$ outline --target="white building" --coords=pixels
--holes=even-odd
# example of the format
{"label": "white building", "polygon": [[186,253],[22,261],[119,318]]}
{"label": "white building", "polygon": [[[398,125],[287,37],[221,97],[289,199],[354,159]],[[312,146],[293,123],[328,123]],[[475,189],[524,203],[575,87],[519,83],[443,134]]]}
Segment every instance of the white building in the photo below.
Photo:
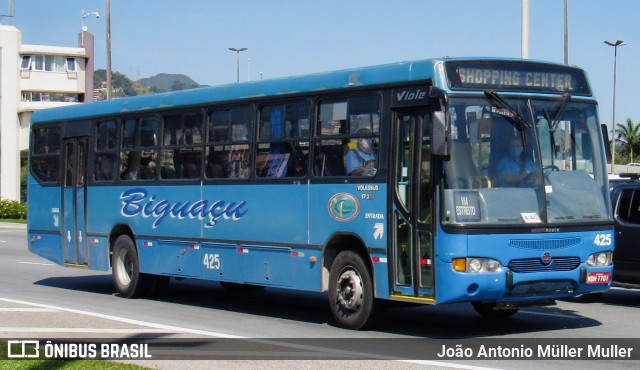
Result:
{"label": "white building", "polygon": [[93,35],[85,31],[79,34],[78,47],[65,47],[22,44],[22,33],[13,26],[0,25],[0,199],[9,200],[20,200],[20,181],[21,151],[29,148],[29,124],[32,111],[59,106],[93,101]]}

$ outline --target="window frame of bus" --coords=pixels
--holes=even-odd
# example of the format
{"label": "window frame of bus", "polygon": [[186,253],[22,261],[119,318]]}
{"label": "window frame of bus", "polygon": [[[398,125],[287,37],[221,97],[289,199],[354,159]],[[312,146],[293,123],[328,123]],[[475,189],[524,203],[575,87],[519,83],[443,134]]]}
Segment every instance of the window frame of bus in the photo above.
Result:
{"label": "window frame of bus", "polygon": [[[241,103],[243,104],[224,105],[212,107],[206,111],[206,118],[205,133],[206,137],[204,145],[205,150],[204,163],[204,178],[209,181],[214,180],[219,181],[248,180],[251,176],[253,144],[254,131],[255,133],[256,109],[255,104],[251,103]],[[224,137],[219,141],[216,136],[216,126],[212,118],[213,112],[226,112],[227,119],[225,120],[226,128],[220,133],[224,133]],[[234,122],[241,118],[245,121],[246,134],[246,138],[234,140],[232,131]],[[232,162],[241,162],[229,165],[234,169],[243,162],[246,166],[246,171],[236,171],[238,177],[229,174],[234,172],[229,170],[227,165]],[[242,159],[235,161],[230,159],[231,153],[235,150],[242,150],[247,152],[242,154]],[[220,148],[220,157],[216,158],[216,148]]]}
{"label": "window frame of bus", "polygon": [[[120,118],[120,136],[118,177],[120,182],[151,182],[158,180],[158,150],[159,142],[158,138],[161,121],[161,116],[158,114],[146,114],[142,115],[133,115]],[[155,154],[155,166],[153,169],[153,176],[146,176],[143,178],[139,178],[138,173],[144,174],[144,172],[140,172],[140,167],[136,172],[136,178],[128,179],[123,177],[128,171],[131,175],[130,167],[130,163],[125,169],[124,165],[123,156],[125,152],[140,152],[140,158],[137,165],[141,167],[142,155],[145,151]],[[136,124],[136,129],[141,122],[147,120],[155,120],[154,139],[154,145],[143,145],[140,138],[140,144],[133,143],[133,146],[126,146],[125,133],[128,122],[133,120]],[[131,159],[128,155],[127,162]],[[149,164],[153,161],[150,158]]]}
{"label": "window frame of bus", "polygon": [[[202,109],[186,109],[188,110],[171,111],[163,112],[157,137],[157,141],[159,146],[157,153],[157,174],[162,182],[177,181],[183,182],[197,180],[201,179],[204,165],[204,146],[206,139],[206,134],[204,114]],[[175,142],[171,141],[167,142],[167,129],[169,118],[177,118],[177,121],[170,120],[178,124],[174,127],[176,135],[179,129],[181,137],[177,137]],[[191,140],[188,140],[187,117],[195,117],[195,125],[190,126],[191,132]],[[165,161],[165,152],[172,154],[171,161]],[[199,136],[195,135],[194,131],[199,131]],[[165,163],[171,163],[171,166],[165,166]],[[199,137],[199,141],[193,140],[197,137]],[[195,153],[193,156],[186,153]],[[195,171],[192,169],[195,163]],[[173,138],[172,134],[168,137]],[[169,176],[173,173],[174,176]]]}
{"label": "window frame of bus", "polygon": [[[258,108],[259,117],[257,121],[256,149],[254,153],[254,173],[257,179],[275,179],[304,178],[308,172],[309,144],[312,124],[311,117],[313,104],[310,98],[276,101],[271,101],[260,104]],[[283,106],[282,121],[278,126],[272,125],[274,108]],[[287,147],[288,152],[278,154],[279,147]],[[265,120],[265,112],[268,108],[269,112],[269,121]],[[282,127],[282,132],[274,132],[278,127]],[[295,137],[291,135],[297,128],[298,133]],[[302,121],[306,118],[306,129]],[[306,154],[304,151],[306,143]],[[293,120],[297,120],[294,125]],[[290,130],[286,131],[288,126]],[[305,134],[301,132],[306,130]]]}
{"label": "window frame of bus", "polygon": [[[47,186],[56,186],[60,184],[62,171],[62,141],[63,123],[46,123],[48,124],[34,125],[31,130],[30,158],[29,163],[30,170],[34,178],[41,184]],[[38,172],[33,168],[39,158],[46,158],[50,157],[55,160],[47,163],[57,162],[57,172],[53,180],[47,180],[40,177]],[[58,134],[56,135],[47,134],[46,143],[36,143],[37,138],[35,134],[35,130],[49,130],[53,128],[58,128]],[[41,144],[49,144],[52,136],[57,140],[57,151],[51,152],[49,148],[45,153],[35,153]],[[45,146],[50,148],[50,145],[43,145],[43,151]]]}
{"label": "window frame of bus", "polygon": [[[383,119],[383,96],[379,90],[355,93],[320,97],[316,102],[315,128],[313,138],[313,159],[310,163],[313,168],[313,175],[318,178],[337,177],[352,177],[346,171],[346,155],[351,144],[355,139],[368,138],[372,139],[374,150],[378,151],[378,168],[380,164],[380,131]],[[370,122],[371,134],[365,135],[356,133],[361,127],[352,132],[352,124],[350,117],[366,113],[351,112],[352,100],[375,97],[377,104],[377,110],[367,113],[371,115]],[[323,104],[333,104],[346,102],[344,121],[338,119],[339,125],[337,134],[334,127],[332,132],[322,132],[327,129],[325,123],[337,121],[334,119],[323,121]],[[325,174],[327,156],[330,156],[329,162],[338,161],[338,168],[342,163],[342,168],[334,169]],[[359,179],[372,179],[380,175],[380,167],[375,176],[360,176]],[[328,147],[339,147],[335,154],[324,148]],[[375,119],[372,115],[377,115],[377,125],[373,123]]]}
{"label": "window frame of bus", "polygon": [[[93,157],[92,161],[93,165],[92,174],[92,180],[100,183],[113,182],[119,179],[120,137],[120,119],[112,117],[94,121],[95,135],[94,133],[95,140],[93,140]],[[101,146],[100,125],[110,123],[115,123],[115,136],[112,141],[107,132],[105,147]],[[111,171],[109,172],[107,167],[97,162],[104,162],[100,158],[108,158],[109,155],[113,156],[112,160]],[[110,175],[110,178],[99,178],[98,173],[101,169],[106,169],[100,173],[107,176]],[[113,143],[113,147],[110,147],[109,143]],[[117,172],[118,176],[114,176]]]}

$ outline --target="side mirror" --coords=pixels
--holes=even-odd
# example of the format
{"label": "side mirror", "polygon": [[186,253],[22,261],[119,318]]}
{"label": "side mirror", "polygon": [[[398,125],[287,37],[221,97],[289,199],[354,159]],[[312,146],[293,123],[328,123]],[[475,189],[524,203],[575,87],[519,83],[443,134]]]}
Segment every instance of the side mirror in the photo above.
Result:
{"label": "side mirror", "polygon": [[449,155],[448,141],[449,141],[447,124],[445,112],[441,111],[435,111],[432,115],[432,131],[431,136],[432,150],[432,154],[435,155],[445,156]]}

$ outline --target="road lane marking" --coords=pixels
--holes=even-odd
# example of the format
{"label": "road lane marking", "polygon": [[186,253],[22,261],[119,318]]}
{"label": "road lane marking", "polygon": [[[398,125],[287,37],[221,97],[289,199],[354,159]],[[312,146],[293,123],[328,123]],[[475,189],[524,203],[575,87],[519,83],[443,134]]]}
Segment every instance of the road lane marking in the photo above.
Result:
{"label": "road lane marking", "polygon": [[33,262],[19,261],[18,263],[24,264],[37,265],[50,266],[54,266],[54,264],[53,263],[49,263]]}
{"label": "road lane marking", "polygon": [[64,328],[46,327],[48,328],[40,327],[0,327],[0,332],[17,332],[21,333],[25,332],[36,333],[79,333],[124,334],[138,334],[153,333],[170,334],[172,333],[165,330],[144,328],[136,329],[132,328],[114,329],[86,328]]}
{"label": "road lane marking", "polygon": [[0,301],[24,305],[27,305],[56,310],[73,313],[110,320],[129,324],[170,331],[201,335],[211,337],[234,339],[248,339],[249,337],[240,336],[214,332],[180,327],[132,319],[86,311],[58,306],[23,301],[0,297]]}
{"label": "road lane marking", "polygon": [[[310,350],[314,352],[320,352],[332,354],[338,353],[342,353],[349,356],[359,356],[364,358],[373,359],[389,360],[393,361],[458,369],[479,370],[494,369],[484,367],[472,366],[461,364],[443,362],[426,360],[410,360],[400,359],[396,357],[349,351],[343,351],[335,349],[306,345],[302,345],[278,341],[277,338],[271,339],[260,339],[202,330],[193,329],[162,324],[132,319],[63,307],[36,303],[12,299],[0,297],[0,301],[24,305],[28,305],[84,315],[125,323],[153,328],[162,332],[170,331],[171,332],[195,334],[210,337],[233,339],[239,339],[287,347]],[[133,330],[144,331],[144,329],[90,329],[94,332],[97,330]],[[12,328],[24,331],[27,328]],[[49,328],[46,330],[54,330],[57,328]],[[65,330],[75,330],[73,329],[62,329]]]}
{"label": "road lane marking", "polygon": [[58,312],[60,311],[54,309],[48,308],[30,308],[32,307],[26,308],[21,308],[15,307],[17,308],[0,308],[0,312]]}

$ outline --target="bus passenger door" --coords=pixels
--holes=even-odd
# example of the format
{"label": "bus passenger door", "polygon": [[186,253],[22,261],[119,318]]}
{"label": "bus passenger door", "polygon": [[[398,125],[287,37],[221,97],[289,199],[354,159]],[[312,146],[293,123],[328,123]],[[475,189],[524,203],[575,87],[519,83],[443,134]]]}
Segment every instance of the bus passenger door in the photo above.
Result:
{"label": "bus passenger door", "polygon": [[393,259],[393,297],[416,301],[434,301],[435,291],[433,253],[432,191],[430,143],[430,120],[426,109],[395,110],[395,126],[393,132],[397,133],[394,146],[396,154],[391,158],[395,158],[394,174],[393,237],[392,253]]}
{"label": "bus passenger door", "polygon": [[64,175],[62,211],[63,219],[63,247],[65,263],[69,265],[88,265],[88,260],[86,230],[86,190],[87,138],[64,138]]}

